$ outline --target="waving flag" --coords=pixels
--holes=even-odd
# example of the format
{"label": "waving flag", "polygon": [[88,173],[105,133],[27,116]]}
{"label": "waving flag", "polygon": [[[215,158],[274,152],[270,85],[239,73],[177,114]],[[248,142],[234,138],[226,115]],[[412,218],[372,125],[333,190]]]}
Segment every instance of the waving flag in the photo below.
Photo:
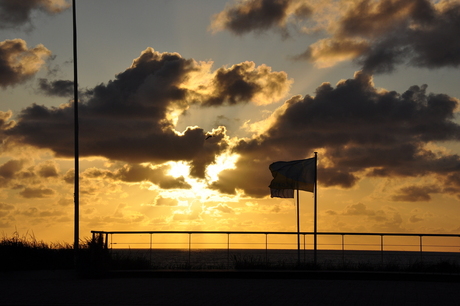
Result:
{"label": "waving flag", "polygon": [[309,158],[309,159],[290,161],[286,162],[282,161],[272,163],[269,167],[272,174],[273,178],[269,186],[271,191],[271,197],[290,198],[294,198],[294,190],[298,189],[310,192],[314,192],[314,187],[316,176],[316,158]]}

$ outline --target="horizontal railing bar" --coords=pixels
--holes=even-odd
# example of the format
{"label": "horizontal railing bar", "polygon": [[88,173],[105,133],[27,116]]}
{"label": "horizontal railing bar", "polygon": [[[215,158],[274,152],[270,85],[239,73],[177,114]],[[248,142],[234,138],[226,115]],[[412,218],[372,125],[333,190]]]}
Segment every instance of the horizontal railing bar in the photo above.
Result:
{"label": "horizontal railing bar", "polygon": [[[96,231],[94,230],[90,233],[97,234],[229,234],[241,234],[245,235],[249,234],[258,235],[298,235],[296,234],[305,235],[314,235],[314,232],[264,232],[242,231]],[[329,235],[362,236],[379,236],[422,237],[460,237],[460,234],[427,234],[405,233],[367,233],[345,232],[316,232],[317,235]]]}

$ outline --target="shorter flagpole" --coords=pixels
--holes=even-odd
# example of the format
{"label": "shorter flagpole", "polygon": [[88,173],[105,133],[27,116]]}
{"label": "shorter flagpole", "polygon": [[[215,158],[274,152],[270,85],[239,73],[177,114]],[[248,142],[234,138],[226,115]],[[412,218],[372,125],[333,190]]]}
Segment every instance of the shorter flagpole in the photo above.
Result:
{"label": "shorter flagpole", "polygon": [[316,208],[316,172],[317,154],[315,151],[315,157],[301,160],[287,161],[280,161],[270,164],[269,169],[271,171],[273,178],[269,186],[271,194],[271,197],[290,198],[294,198],[294,191],[295,189],[297,194],[296,209],[297,218],[298,256],[298,263],[300,264],[301,235],[300,228],[300,197],[299,193],[300,189],[314,193],[315,199],[314,224],[314,239],[315,261],[316,263],[316,256],[317,240],[316,233],[317,229],[316,220],[317,211]]}

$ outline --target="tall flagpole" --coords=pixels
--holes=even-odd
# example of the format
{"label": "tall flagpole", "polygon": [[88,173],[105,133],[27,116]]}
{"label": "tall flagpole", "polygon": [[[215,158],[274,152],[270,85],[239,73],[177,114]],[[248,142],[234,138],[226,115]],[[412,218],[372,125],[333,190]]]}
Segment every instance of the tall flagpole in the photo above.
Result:
{"label": "tall flagpole", "polygon": [[299,189],[298,187],[296,191],[297,197],[297,234],[298,256],[298,265],[300,265],[300,251],[301,247],[300,242],[300,208],[299,193]]}
{"label": "tall flagpole", "polygon": [[317,163],[318,153],[314,151],[315,157],[315,168],[314,181],[315,179],[314,188],[314,263],[316,266],[317,262]]}
{"label": "tall flagpole", "polygon": [[74,80],[74,151],[75,155],[74,159],[75,165],[74,190],[74,245],[76,264],[78,264],[79,235],[79,135],[78,112],[78,83],[77,60],[77,37],[76,14],[76,0],[73,0],[72,3],[73,25],[73,46]]}

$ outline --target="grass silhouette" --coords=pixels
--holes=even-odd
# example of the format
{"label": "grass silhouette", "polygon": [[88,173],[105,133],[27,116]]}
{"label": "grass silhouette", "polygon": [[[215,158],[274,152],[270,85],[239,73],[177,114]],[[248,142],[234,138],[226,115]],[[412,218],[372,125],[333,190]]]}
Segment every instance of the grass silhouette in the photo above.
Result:
{"label": "grass silhouette", "polygon": [[3,237],[0,241],[0,271],[13,271],[30,270],[53,269],[70,269],[74,267],[74,255],[73,248],[70,244],[64,243],[46,243],[43,241],[37,240],[33,234],[26,234],[21,236],[17,231],[10,237]]}
{"label": "grass silhouette", "polygon": [[150,264],[146,258],[134,257],[128,255],[122,256],[110,256],[109,251],[103,245],[102,237],[88,238],[81,241],[79,248],[78,263],[76,260],[74,246],[68,243],[47,243],[41,240],[37,240],[33,234],[20,235],[17,231],[10,237],[3,236],[0,240],[0,272],[13,271],[47,270],[70,269],[76,269],[84,276],[88,276],[99,275],[110,269],[146,269],[150,268]]}

